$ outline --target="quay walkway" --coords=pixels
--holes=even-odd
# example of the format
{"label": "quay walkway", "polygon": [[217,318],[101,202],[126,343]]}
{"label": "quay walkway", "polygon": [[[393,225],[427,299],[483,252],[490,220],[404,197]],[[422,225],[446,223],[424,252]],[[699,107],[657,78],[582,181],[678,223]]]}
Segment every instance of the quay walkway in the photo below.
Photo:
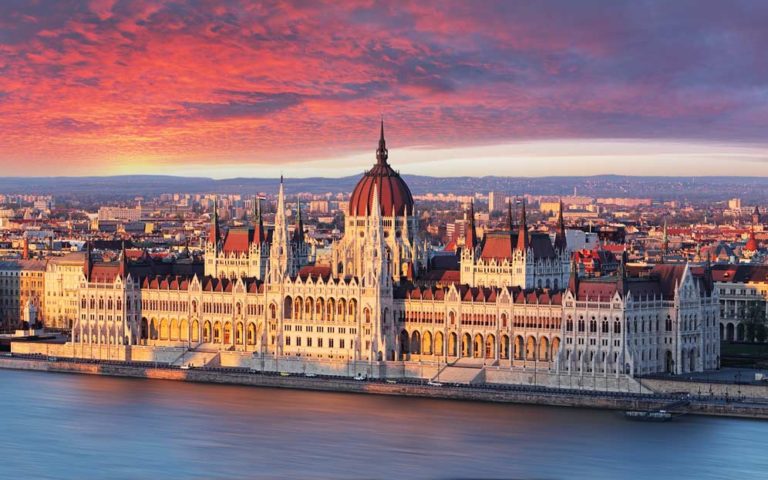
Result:
{"label": "quay walkway", "polygon": [[0,368],[141,378],[282,388],[436,398],[455,400],[530,404],[616,410],[652,410],[665,409],[684,413],[768,419],[768,401],[756,398],[668,393],[613,392],[525,385],[479,383],[471,384],[434,383],[426,379],[371,379],[357,380],[342,376],[289,374],[228,367],[183,368],[183,366],[153,362],[127,362],[54,358],[36,355],[3,354],[0,358]]}

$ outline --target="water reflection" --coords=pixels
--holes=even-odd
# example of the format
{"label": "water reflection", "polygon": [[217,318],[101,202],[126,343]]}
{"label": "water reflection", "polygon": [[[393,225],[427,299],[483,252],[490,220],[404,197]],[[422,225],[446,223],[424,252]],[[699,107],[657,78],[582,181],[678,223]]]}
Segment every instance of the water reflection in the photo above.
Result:
{"label": "water reflection", "polygon": [[767,466],[762,446],[768,430],[767,422],[690,417],[668,424],[632,423],[611,412],[297,391],[26,372],[0,371],[3,394],[0,398],[0,422],[7,427],[0,439],[4,457],[3,476],[51,478],[242,478],[265,477],[315,478],[618,478],[675,477],[720,478],[763,478]]}

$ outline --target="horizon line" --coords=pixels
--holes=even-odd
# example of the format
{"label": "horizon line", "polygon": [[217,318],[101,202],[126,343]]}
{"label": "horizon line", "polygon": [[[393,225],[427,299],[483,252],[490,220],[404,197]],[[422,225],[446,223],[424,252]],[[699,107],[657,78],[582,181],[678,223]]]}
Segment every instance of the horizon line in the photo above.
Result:
{"label": "horizon line", "polygon": [[[572,178],[576,179],[583,178],[608,177],[649,178],[747,178],[752,179],[759,178],[768,179],[768,175],[731,175],[727,174],[711,175],[654,175],[611,173],[605,173],[586,175],[522,175],[518,176],[506,175],[457,175],[449,176],[402,173],[398,171],[401,176],[448,179],[453,178],[502,178],[517,179]],[[17,175],[2,176],[0,179],[23,179],[27,180],[40,179],[67,179],[90,178],[114,178],[147,177],[192,179],[201,179],[217,181],[240,180],[274,180],[279,181],[281,176],[248,177],[244,176],[224,177],[220,178],[207,176],[203,176],[160,174],[146,173],[148,174],[137,173],[135,174],[78,175],[31,175],[27,176]],[[356,177],[356,174],[341,176],[294,176],[282,175],[287,179],[297,179],[301,180],[312,179],[344,179]],[[366,170],[359,173],[364,174]]]}

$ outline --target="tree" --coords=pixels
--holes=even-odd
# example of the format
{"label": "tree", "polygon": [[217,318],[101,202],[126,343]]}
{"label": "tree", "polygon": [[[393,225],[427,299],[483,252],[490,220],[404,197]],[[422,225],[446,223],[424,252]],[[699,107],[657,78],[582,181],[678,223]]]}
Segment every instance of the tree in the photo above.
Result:
{"label": "tree", "polygon": [[768,327],[766,327],[766,304],[762,301],[752,301],[747,304],[745,311],[744,323],[745,331],[745,341],[752,342],[764,342],[768,336]]}

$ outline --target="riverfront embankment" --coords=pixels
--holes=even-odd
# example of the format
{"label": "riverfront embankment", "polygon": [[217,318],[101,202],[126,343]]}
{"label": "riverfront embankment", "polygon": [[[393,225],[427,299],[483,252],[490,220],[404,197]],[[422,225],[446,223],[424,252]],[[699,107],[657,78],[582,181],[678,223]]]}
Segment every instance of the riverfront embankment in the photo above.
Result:
{"label": "riverfront embankment", "polygon": [[[157,364],[129,364],[118,362],[106,362],[20,357],[0,357],[0,368],[8,369],[154,379],[278,388],[401,396],[470,401],[525,404],[615,410],[646,410],[662,408],[681,398],[681,394],[667,393],[643,394],[620,392],[607,392],[512,385],[493,385],[489,384],[465,386],[433,385],[413,380],[386,381],[378,380],[356,380],[347,378],[323,376],[282,375],[273,373],[227,368],[183,369]],[[671,410],[678,413],[768,419],[768,401],[759,399],[691,395],[686,397],[691,403]]]}

